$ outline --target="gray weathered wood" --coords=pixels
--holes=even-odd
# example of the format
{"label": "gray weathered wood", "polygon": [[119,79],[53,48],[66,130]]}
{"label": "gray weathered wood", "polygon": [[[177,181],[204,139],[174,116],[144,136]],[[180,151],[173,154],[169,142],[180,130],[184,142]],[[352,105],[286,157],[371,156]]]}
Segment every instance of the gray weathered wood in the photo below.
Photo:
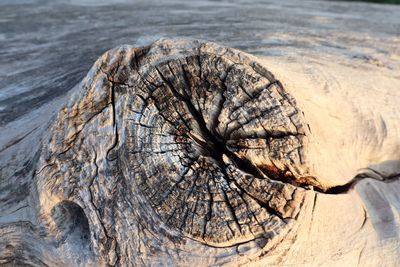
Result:
{"label": "gray weathered wood", "polygon": [[[244,1],[233,4],[204,2],[193,4],[173,2],[152,9],[155,4],[118,1],[112,9],[110,4],[72,1],[68,4],[28,1],[19,3],[2,2],[1,77],[0,182],[0,265],[60,266],[117,265],[253,265],[398,266],[400,250],[399,222],[400,124],[398,119],[400,95],[396,89],[400,86],[397,7],[360,4],[307,1],[300,6],[293,2],[248,3]],[[209,42],[183,39],[166,39],[150,42],[162,35],[210,39],[251,53],[255,56]],[[135,44],[117,47],[102,55],[88,72],[89,66],[107,49],[125,42]],[[174,12],[183,14],[184,25],[177,25]],[[59,8],[65,12],[62,16],[50,15]],[[75,17],[74,21],[63,23],[64,17]]]}

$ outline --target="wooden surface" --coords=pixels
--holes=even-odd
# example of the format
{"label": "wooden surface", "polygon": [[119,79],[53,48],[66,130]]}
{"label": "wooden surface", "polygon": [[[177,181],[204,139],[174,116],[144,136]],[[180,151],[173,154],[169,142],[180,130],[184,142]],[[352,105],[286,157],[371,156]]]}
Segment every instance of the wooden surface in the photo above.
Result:
{"label": "wooden surface", "polygon": [[[182,266],[231,264],[301,266],[398,266],[400,250],[399,198],[400,148],[400,74],[400,6],[324,1],[291,1],[177,2],[83,1],[6,1],[0,4],[0,264],[41,266],[90,265],[177,265]],[[136,88],[150,86],[164,82],[165,94],[155,95],[154,102],[166,107],[158,113],[175,123],[189,121],[189,128],[179,132],[186,140],[178,140],[191,147],[183,157],[209,157],[211,163],[203,166],[197,161],[194,173],[208,181],[208,174],[200,174],[199,169],[213,170],[214,182],[207,182],[206,193],[195,187],[197,193],[191,201],[218,202],[203,209],[204,213],[188,211],[192,207],[183,187],[166,189],[176,177],[166,175],[171,172],[179,172],[178,155],[157,154],[161,139],[145,137],[164,134],[165,127],[150,131],[153,120],[133,121],[134,126],[126,123],[136,110],[131,103],[139,103]],[[207,84],[223,97],[238,97],[225,106],[215,102],[191,107],[178,96],[185,82],[170,84],[171,76],[181,76],[180,67],[188,68],[194,84],[203,79],[190,59],[199,42],[179,39],[166,40],[156,43],[149,54],[142,48],[161,37],[204,39],[247,52],[256,57],[237,52],[221,53],[227,49],[210,43],[203,48],[218,59],[216,64],[211,58]],[[245,92],[224,93],[227,85],[233,88],[246,87],[252,99],[250,107],[241,102]],[[263,180],[252,185],[245,184],[241,172],[255,176],[266,174],[268,183]],[[265,111],[271,107],[284,94],[279,113],[263,118]],[[139,69],[151,74],[143,84],[137,83],[132,72]],[[127,51],[144,52],[143,61],[134,65]],[[263,135],[246,114],[257,117],[261,124],[269,125]],[[241,65],[229,79],[222,74],[230,68],[226,61]],[[156,65],[160,77],[156,78],[146,64]],[[131,45],[101,56],[105,51],[123,44]],[[253,94],[264,84],[269,95]],[[228,176],[217,183],[218,167]],[[193,214],[191,227],[185,226],[187,218],[181,214]],[[184,176],[188,187],[196,175]],[[120,86],[118,95],[113,93],[111,83]],[[237,140],[244,137],[240,144],[249,148],[237,150]],[[247,212],[241,209],[240,201],[247,201]],[[251,222],[262,220],[263,230]],[[148,114],[157,114],[157,108],[148,108]],[[170,190],[177,199],[168,200]],[[165,198],[156,197],[161,188]],[[165,62],[172,62],[169,70],[164,67]],[[180,109],[176,118],[172,110],[176,108]],[[152,166],[164,161],[163,168]],[[172,125],[169,134],[174,135]]]}

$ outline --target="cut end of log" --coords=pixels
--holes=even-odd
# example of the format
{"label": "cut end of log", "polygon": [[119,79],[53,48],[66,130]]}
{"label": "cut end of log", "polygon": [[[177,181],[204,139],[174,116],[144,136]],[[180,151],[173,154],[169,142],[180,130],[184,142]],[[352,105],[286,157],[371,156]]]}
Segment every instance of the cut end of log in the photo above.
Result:
{"label": "cut end of log", "polygon": [[50,208],[48,195],[55,195],[54,199],[73,202],[81,205],[92,225],[91,240],[100,257],[109,258],[111,248],[119,250],[119,261],[123,261],[124,251],[132,249],[132,244],[123,239],[125,235],[136,235],[127,222],[132,221],[144,223],[147,230],[157,235],[164,233],[168,239],[192,240],[200,245],[218,248],[228,248],[257,240],[260,251],[275,238],[281,238],[295,220],[304,198],[304,189],[296,185],[296,177],[300,177],[303,166],[301,155],[306,136],[303,120],[294,100],[268,70],[251,56],[239,51],[206,42],[192,41],[161,40],[146,47],[137,48],[126,46],[109,51],[99,59],[63,110],[59,114],[51,130],[49,142],[45,145],[37,181],[48,192],[41,197],[43,207]]}
{"label": "cut end of log", "polygon": [[222,264],[226,258],[236,256],[238,261],[269,254],[296,225],[310,191],[338,195],[352,188],[358,177],[344,185],[326,188],[310,173],[306,155],[310,130],[293,98],[273,75],[253,57],[245,53],[208,42],[164,39],[140,48],[123,46],[107,52],[99,59],[59,113],[43,146],[36,176],[40,216],[48,229],[48,235],[56,238],[59,249],[67,251],[79,248],[93,261],[123,266],[133,264],[132,260],[155,263],[164,256],[173,264],[209,253],[203,260]]}

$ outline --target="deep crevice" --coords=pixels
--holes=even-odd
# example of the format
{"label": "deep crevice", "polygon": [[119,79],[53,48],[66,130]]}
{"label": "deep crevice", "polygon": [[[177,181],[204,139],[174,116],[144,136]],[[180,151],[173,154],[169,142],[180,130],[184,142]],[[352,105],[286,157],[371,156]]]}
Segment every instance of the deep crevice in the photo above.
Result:
{"label": "deep crevice", "polygon": [[[171,91],[173,95],[185,104],[188,110],[195,120],[198,125],[202,136],[205,141],[201,140],[190,134],[188,135],[207,152],[207,155],[214,159],[219,164],[221,168],[227,168],[223,160],[223,155],[225,155],[241,170],[258,178],[263,179],[268,178],[272,180],[285,183],[308,190],[313,190],[320,193],[329,194],[341,194],[346,193],[353,188],[358,181],[362,179],[362,176],[357,176],[347,183],[330,187],[325,187],[320,184],[316,178],[311,176],[303,177],[296,177],[288,170],[282,170],[273,166],[256,166],[249,160],[238,156],[228,148],[227,144],[223,137],[218,134],[214,129],[213,133],[207,126],[203,116],[196,108],[191,101],[185,89],[182,94],[177,91],[171,82],[167,79],[159,68],[156,69],[159,75]],[[300,133],[279,132],[275,133],[268,133],[268,138],[283,138],[291,136],[300,136],[305,134]],[[177,78],[168,64],[168,68],[175,79]],[[268,87],[273,84],[277,84],[277,81],[273,81]],[[185,86],[191,86],[185,80]],[[270,207],[264,207],[269,210],[272,212]]]}

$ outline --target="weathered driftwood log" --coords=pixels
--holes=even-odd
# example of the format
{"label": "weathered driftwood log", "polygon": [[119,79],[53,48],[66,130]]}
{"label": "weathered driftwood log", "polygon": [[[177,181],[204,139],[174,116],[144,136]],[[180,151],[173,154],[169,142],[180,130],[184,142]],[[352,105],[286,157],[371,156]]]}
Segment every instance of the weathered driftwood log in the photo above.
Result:
{"label": "weathered driftwood log", "polygon": [[144,47],[123,46],[107,52],[95,64],[86,77],[75,89],[46,132],[40,149],[17,175],[32,176],[35,184],[30,189],[30,203],[38,223],[24,222],[4,224],[0,229],[0,262],[33,265],[96,265],[129,266],[146,265],[209,266],[253,264],[293,265],[326,264],[375,265],[383,255],[390,266],[399,264],[398,257],[400,250],[398,213],[390,211],[398,184],[393,185],[393,191],[385,191],[385,200],[379,190],[390,186],[389,182],[398,178],[398,162],[390,162],[383,167],[359,166],[366,168],[347,181],[335,182],[325,169],[336,164],[318,159],[318,153],[326,142],[314,119],[308,120],[306,116],[313,110],[305,105],[301,107],[261,61],[245,53],[211,43],[193,40],[161,40]]}

